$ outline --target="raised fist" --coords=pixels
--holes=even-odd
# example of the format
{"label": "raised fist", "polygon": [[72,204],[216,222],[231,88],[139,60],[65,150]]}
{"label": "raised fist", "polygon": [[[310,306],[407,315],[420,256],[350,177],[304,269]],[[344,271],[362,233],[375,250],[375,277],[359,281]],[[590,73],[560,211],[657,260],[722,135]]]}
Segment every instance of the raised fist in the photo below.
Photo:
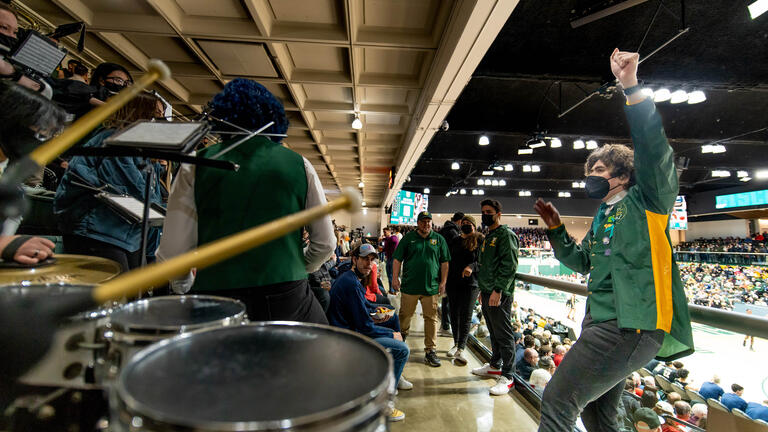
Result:
{"label": "raised fist", "polygon": [[639,61],[639,54],[635,53],[620,51],[616,48],[610,56],[610,60],[611,70],[613,74],[621,84],[623,88],[628,88],[637,85],[637,72]]}

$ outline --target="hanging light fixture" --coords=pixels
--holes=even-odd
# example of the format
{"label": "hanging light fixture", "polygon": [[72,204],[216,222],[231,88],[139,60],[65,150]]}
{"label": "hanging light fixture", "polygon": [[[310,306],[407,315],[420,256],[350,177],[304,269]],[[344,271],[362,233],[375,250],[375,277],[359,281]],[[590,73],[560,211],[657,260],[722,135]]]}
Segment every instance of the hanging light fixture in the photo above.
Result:
{"label": "hanging light fixture", "polygon": [[507,164],[505,165],[504,166],[504,171],[510,172],[508,171],[513,171],[514,168],[512,164]]}
{"label": "hanging light fixture", "polygon": [[459,170],[460,168],[460,164],[457,162],[453,162],[451,165],[451,169],[454,170]]}
{"label": "hanging light fixture", "polygon": [[531,165],[524,165],[523,168],[523,172],[531,172],[532,170],[532,169]]}
{"label": "hanging light fixture", "polygon": [[353,121],[352,122],[351,127],[356,130],[358,130],[362,129],[363,125],[363,124],[359,117],[359,114],[355,114],[355,117]]}
{"label": "hanging light fixture", "polygon": [[695,90],[689,93],[688,94],[688,104],[695,104],[700,103],[706,101],[706,96],[704,92],[700,90]]}
{"label": "hanging light fixture", "polygon": [[478,195],[478,191],[475,189],[472,190],[472,195]]}
{"label": "hanging light fixture", "polygon": [[484,180],[482,179],[478,179],[477,181],[477,185],[482,185],[484,184]]}
{"label": "hanging light fixture", "polygon": [[521,148],[519,149],[518,150],[518,155],[522,155],[533,154],[533,149],[529,148]]}
{"label": "hanging light fixture", "polygon": [[358,186],[359,188],[363,188],[364,186],[364,182],[362,181],[360,182],[359,182]]}
{"label": "hanging light fixture", "polygon": [[502,180],[499,180],[499,186],[506,186],[506,181],[504,179],[500,179]]}
{"label": "hanging light fixture", "polygon": [[534,172],[540,172],[540,166],[538,165],[532,165],[531,167],[531,171]]}
{"label": "hanging light fixture", "polygon": [[664,102],[669,100],[672,96],[670,90],[666,88],[661,88],[657,90],[656,90],[654,94],[654,101],[657,102]]}
{"label": "hanging light fixture", "polygon": [[424,188],[423,193],[425,194],[429,194],[430,192],[430,188]]}
{"label": "hanging light fixture", "polygon": [[499,186],[499,181],[495,179],[492,182],[492,186]]}
{"label": "hanging light fixture", "polygon": [[573,142],[573,148],[576,149],[583,149],[585,148],[585,144],[583,140],[579,139]]}
{"label": "hanging light fixture", "polygon": [[688,101],[688,93],[684,90],[680,89],[672,93],[670,98],[670,102],[671,104],[675,104],[682,103]]}
{"label": "hanging light fixture", "polygon": [[562,147],[562,143],[560,139],[556,138],[552,138],[550,142],[550,147],[553,148],[558,148]]}
{"label": "hanging light fixture", "polygon": [[594,140],[588,140],[586,143],[586,149],[589,150],[593,150],[598,148],[598,145],[596,141]]}
{"label": "hanging light fixture", "polygon": [[489,138],[487,136],[483,135],[479,138],[478,144],[481,146],[485,146],[490,144]]}

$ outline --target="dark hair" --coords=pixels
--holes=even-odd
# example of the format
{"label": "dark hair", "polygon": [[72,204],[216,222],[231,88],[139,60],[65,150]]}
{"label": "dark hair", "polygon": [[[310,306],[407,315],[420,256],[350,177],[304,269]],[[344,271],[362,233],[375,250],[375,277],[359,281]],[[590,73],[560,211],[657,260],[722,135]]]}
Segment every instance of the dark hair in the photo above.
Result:
{"label": "dark hair", "polygon": [[607,168],[611,170],[611,175],[617,177],[625,175],[631,178],[634,171],[634,154],[632,149],[624,145],[618,144],[608,144],[592,151],[588,157],[584,166],[585,174],[588,176],[591,170],[598,160],[603,162]]}
{"label": "dark hair", "polygon": [[524,336],[523,341],[524,347],[529,348],[531,348],[535,346],[535,338],[531,335],[530,334]]}
{"label": "dark hair", "polygon": [[74,68],[73,73],[77,75],[84,76],[88,73],[88,68],[78,62],[78,63]]}
{"label": "dark hair", "polygon": [[83,64],[79,61],[75,59],[70,59],[67,63],[68,66],[72,64],[78,65],[82,65]]}
{"label": "dark hair", "polygon": [[66,114],[63,110],[38,93],[6,80],[0,80],[0,104],[3,108],[0,112],[0,146],[7,157],[20,156],[26,153],[32,149],[14,148],[7,147],[11,144],[18,143],[20,138],[33,133],[32,127],[42,131],[49,131],[58,132],[64,123]]}
{"label": "dark hair", "polygon": [[676,369],[680,369],[684,367],[684,364],[682,362],[678,361],[674,361],[672,364]]}
{"label": "dark hair", "polygon": [[689,371],[687,369],[681,368],[676,373],[677,377],[679,378],[686,379],[688,376],[689,375]]}
{"label": "dark hair", "polygon": [[548,369],[555,366],[554,362],[551,357],[545,356],[541,356],[538,363],[538,367],[544,369]]}
{"label": "dark hair", "polygon": [[[253,80],[238,78],[226,84],[223,90],[214,97],[209,104],[211,115],[246,129],[253,130],[261,128],[271,121],[275,123],[263,132],[278,134],[283,134],[287,131],[289,123],[282,103],[262,85]],[[282,137],[269,137],[276,142],[281,142]],[[222,130],[233,130],[231,126],[222,125]]]}
{"label": "dark hair", "polygon": [[633,380],[629,378],[625,380],[625,384],[624,389],[625,390],[631,391],[635,389],[635,385]]}
{"label": "dark hair", "polygon": [[744,388],[738,384],[734,384],[736,383],[732,384],[731,388],[733,392],[742,391]]}
{"label": "dark hair", "polygon": [[474,232],[462,240],[462,245],[466,250],[471,251],[475,251],[484,240],[484,236],[478,232]]}
{"label": "dark hair", "polygon": [[461,212],[455,212],[450,221],[457,222],[464,218],[465,214]]}
{"label": "dark hair", "polygon": [[499,201],[491,199],[486,199],[481,202],[481,207],[485,206],[489,206],[493,207],[496,211],[497,213],[501,213],[502,207]]}
{"label": "dark hair", "polygon": [[658,401],[658,397],[657,395],[658,389],[650,386],[646,386],[641,397],[640,402],[641,407],[644,407],[653,409],[656,405]]}
{"label": "dark hair", "polygon": [[155,117],[157,106],[157,102],[161,100],[151,93],[142,92],[117,111],[104,122],[104,126],[108,128],[121,128],[126,127],[132,123],[141,120],[149,120]]}
{"label": "dark hair", "polygon": [[91,86],[98,87],[102,87],[101,81],[106,79],[109,74],[117,70],[121,71],[128,76],[129,80],[133,81],[132,77],[126,68],[118,64],[106,62],[98,65],[94,70],[92,74],[91,78],[89,82]]}

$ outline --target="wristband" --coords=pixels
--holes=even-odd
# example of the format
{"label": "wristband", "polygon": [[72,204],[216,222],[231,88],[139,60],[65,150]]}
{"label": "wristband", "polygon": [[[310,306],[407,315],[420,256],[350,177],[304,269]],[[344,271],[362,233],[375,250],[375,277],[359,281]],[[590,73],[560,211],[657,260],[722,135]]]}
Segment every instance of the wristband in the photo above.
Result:
{"label": "wristband", "polygon": [[34,236],[26,235],[21,235],[10,242],[2,251],[0,257],[4,261],[10,262],[14,261],[14,257],[19,248],[26,242]]}
{"label": "wristband", "polygon": [[635,85],[628,88],[624,88],[623,91],[624,95],[628,97],[629,96],[633,94],[642,90],[642,85],[643,85],[642,81],[638,81],[638,84]]}

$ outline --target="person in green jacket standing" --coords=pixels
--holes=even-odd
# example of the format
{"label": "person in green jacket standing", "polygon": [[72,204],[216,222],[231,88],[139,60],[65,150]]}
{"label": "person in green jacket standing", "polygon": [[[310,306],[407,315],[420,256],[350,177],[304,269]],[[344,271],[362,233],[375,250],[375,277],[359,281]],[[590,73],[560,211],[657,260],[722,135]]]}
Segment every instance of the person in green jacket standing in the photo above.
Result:
{"label": "person in green jacket standing", "polygon": [[[445,238],[431,229],[432,215],[425,211],[417,215],[417,230],[405,234],[394,252],[392,287],[397,291],[402,290],[400,316],[401,332],[403,336],[407,336],[417,304],[421,302],[424,317],[425,347],[425,364],[434,367],[439,367],[441,363],[436,354],[436,347],[439,297],[444,294],[449,270],[450,254]],[[402,265],[402,283],[400,279]]]}
{"label": "person in green jacket standing", "polygon": [[693,345],[690,318],[677,264],[673,260],[668,230],[668,220],[678,192],[678,179],[674,162],[674,153],[665,136],[661,120],[653,102],[641,93],[637,78],[638,53],[620,52],[617,48],[610,57],[611,68],[627,98],[625,109],[635,150],[622,145],[606,145],[592,152],[585,163],[586,191],[591,198],[603,200],[590,229],[579,246],[571,240],[554,205],[539,199],[534,208],[549,227],[548,235],[556,256],[566,266],[580,273],[589,274],[587,306],[580,337],[558,368],[543,394],[539,432],[572,431],[579,413],[588,431],[618,431],[617,408],[626,377],[655,357],[661,360],[671,360],[693,353]]}
{"label": "person in green jacket standing", "polygon": [[481,202],[482,223],[490,229],[482,244],[478,260],[478,283],[481,295],[482,310],[490,335],[492,350],[492,356],[489,363],[473,370],[473,374],[485,377],[497,378],[497,382],[489,390],[492,395],[506,395],[514,385],[513,375],[515,360],[515,339],[511,323],[512,315],[511,309],[513,301],[514,281],[518,263],[519,243],[517,236],[507,225],[500,224],[502,206],[497,200],[487,199]]}

